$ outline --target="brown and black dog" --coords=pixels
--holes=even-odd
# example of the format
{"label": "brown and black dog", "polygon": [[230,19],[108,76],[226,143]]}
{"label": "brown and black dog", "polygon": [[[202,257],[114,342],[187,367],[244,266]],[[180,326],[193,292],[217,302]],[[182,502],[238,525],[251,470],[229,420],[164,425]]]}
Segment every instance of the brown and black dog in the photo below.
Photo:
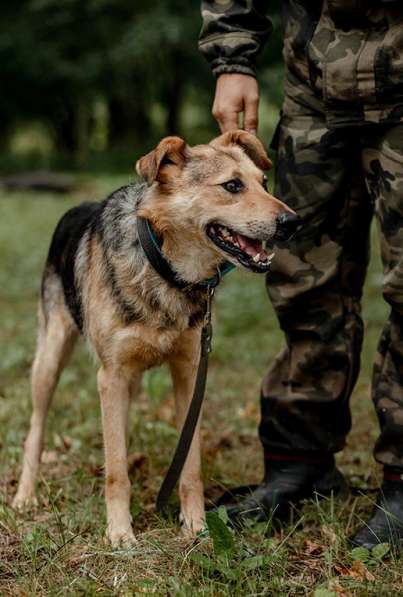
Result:
{"label": "brown and black dog", "polygon": [[[127,420],[130,398],[139,386],[142,373],[149,368],[167,361],[173,378],[178,428],[182,426],[192,394],[200,349],[200,333],[206,300],[206,292],[190,285],[215,275],[224,260],[261,273],[268,271],[271,262],[261,242],[286,237],[294,226],[295,215],[290,209],[267,192],[263,171],[272,166],[260,141],[244,131],[234,131],[216,138],[209,144],[190,147],[179,137],[164,138],[155,149],[137,162],[137,171],[146,181],[121,188],[101,202],[83,204],[68,211],[61,219],[53,236],[44,272],[39,310],[39,328],[37,349],[32,371],[32,390],[33,410],[30,429],[25,445],[23,469],[14,503],[14,507],[23,507],[35,501],[35,485],[42,447],[45,417],[61,371],[67,361],[79,332],[83,333],[99,360],[98,385],[101,403],[105,453],[107,525],[107,535],[114,546],[133,542],[130,508],[130,486],[127,469]],[[182,520],[188,532],[195,533],[203,528],[205,518],[200,456],[200,436],[197,428],[179,484]],[[182,290],[169,285],[150,265],[140,245],[136,224],[139,214],[148,220],[161,245],[161,249],[179,278],[189,283],[189,289]]]}

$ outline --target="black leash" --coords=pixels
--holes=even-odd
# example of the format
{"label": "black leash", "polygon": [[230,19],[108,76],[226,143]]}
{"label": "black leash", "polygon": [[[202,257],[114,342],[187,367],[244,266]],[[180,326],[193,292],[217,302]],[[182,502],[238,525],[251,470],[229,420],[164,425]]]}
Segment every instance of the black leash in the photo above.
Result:
{"label": "black leash", "polygon": [[194,434],[195,429],[198,422],[205,391],[208,366],[208,356],[211,350],[212,331],[211,316],[211,307],[212,299],[214,295],[215,287],[209,287],[208,291],[207,304],[203,327],[201,332],[200,357],[192,399],[189,405],[187,414],[175,452],[172,461],[160,488],[156,502],[157,510],[167,516],[167,509],[170,497],[180,476],[188,454]]}
{"label": "black leash", "polygon": [[137,226],[140,243],[149,262],[159,275],[171,285],[183,291],[198,290],[203,290],[207,292],[206,309],[201,333],[200,356],[193,394],[172,461],[160,488],[156,503],[157,510],[166,516],[170,497],[180,476],[188,454],[199,418],[205,391],[208,366],[208,356],[211,350],[212,331],[211,316],[212,301],[216,287],[225,273],[231,271],[234,267],[230,262],[224,262],[215,276],[197,283],[190,283],[181,279],[172,268],[161,249],[150,224],[145,218],[137,217]]}

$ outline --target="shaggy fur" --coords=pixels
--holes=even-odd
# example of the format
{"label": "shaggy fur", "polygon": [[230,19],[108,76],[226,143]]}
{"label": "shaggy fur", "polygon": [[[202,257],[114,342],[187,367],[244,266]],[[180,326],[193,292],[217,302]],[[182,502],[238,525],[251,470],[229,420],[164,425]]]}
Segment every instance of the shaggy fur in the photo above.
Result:
{"label": "shaggy fur", "polygon": [[[268,262],[263,251],[260,265],[235,244],[231,254],[221,248],[212,235],[222,225],[236,231],[230,239],[240,238],[241,245],[256,253],[261,241],[273,239],[278,227],[278,215],[293,212],[265,191],[263,172],[271,164],[257,138],[242,131],[224,134],[210,144],[189,148],[181,138],[165,138],[158,147],[138,162],[137,169],[146,182],[122,187],[100,203],[87,203],[74,208],[65,214],[55,230],[43,276],[39,315],[38,345],[32,371],[32,390],[33,410],[30,429],[25,445],[23,469],[14,505],[20,508],[35,501],[35,485],[42,447],[45,417],[61,371],[68,359],[77,336],[81,331],[99,360],[98,385],[101,402],[105,451],[107,534],[113,545],[129,544],[134,540],[130,512],[130,487],[127,472],[127,417],[130,400],[140,383],[142,373],[149,368],[167,361],[172,374],[176,403],[178,428],[182,426],[192,394],[199,355],[200,329],[205,307],[206,293],[202,290],[180,290],[167,284],[150,265],[141,248],[137,234],[136,219],[139,214],[149,220],[165,254],[178,276],[191,284],[213,276],[225,259],[259,271],[268,271]],[[180,481],[181,516],[186,530],[194,534],[204,527],[204,507],[200,463],[200,437],[197,429]]]}

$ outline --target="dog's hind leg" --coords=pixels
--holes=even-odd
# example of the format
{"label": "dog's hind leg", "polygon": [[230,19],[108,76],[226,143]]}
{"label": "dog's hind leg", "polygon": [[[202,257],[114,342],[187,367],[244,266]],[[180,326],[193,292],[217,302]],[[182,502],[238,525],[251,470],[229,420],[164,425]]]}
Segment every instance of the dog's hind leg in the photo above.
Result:
{"label": "dog's hind leg", "polygon": [[[189,452],[179,482],[179,493],[181,508],[181,520],[183,524],[185,534],[194,535],[205,528],[205,519],[204,496],[201,467],[200,421],[198,421]],[[200,330],[188,330],[181,335],[176,345],[176,349],[169,361],[174,389],[176,408],[177,427],[181,430],[183,426],[192,396],[198,364],[200,341]]]}
{"label": "dog's hind leg", "polygon": [[22,508],[36,503],[35,492],[35,487],[42,449],[45,421],[51,399],[57,384],[61,371],[65,365],[71,353],[78,330],[72,318],[65,305],[61,285],[59,279],[55,279],[50,283],[54,284],[51,304],[45,304],[42,300],[39,306],[39,323],[37,349],[31,372],[32,413],[29,432],[24,445],[24,451],[23,466],[17,492],[12,505],[17,508]]}
{"label": "dog's hind leg", "polygon": [[101,403],[105,458],[105,494],[107,513],[107,536],[113,546],[123,545],[127,547],[134,543],[135,539],[131,525],[132,519],[130,513],[130,483],[128,475],[127,450],[127,424],[131,393],[138,384],[141,376],[140,371],[129,373],[117,367],[106,365],[98,371],[98,387]]}

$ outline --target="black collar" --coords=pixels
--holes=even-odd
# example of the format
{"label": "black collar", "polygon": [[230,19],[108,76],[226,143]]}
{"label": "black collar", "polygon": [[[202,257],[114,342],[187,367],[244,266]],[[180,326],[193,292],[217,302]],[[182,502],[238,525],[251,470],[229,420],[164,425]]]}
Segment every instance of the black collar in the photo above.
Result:
{"label": "black collar", "polygon": [[162,252],[159,244],[149,221],[141,216],[137,216],[137,225],[139,240],[143,250],[149,262],[156,272],[173,287],[183,290],[201,290],[217,286],[223,275],[232,270],[235,266],[229,262],[225,262],[220,266],[216,275],[211,278],[194,283],[190,283],[180,278],[176,272],[172,268],[170,264]]}

